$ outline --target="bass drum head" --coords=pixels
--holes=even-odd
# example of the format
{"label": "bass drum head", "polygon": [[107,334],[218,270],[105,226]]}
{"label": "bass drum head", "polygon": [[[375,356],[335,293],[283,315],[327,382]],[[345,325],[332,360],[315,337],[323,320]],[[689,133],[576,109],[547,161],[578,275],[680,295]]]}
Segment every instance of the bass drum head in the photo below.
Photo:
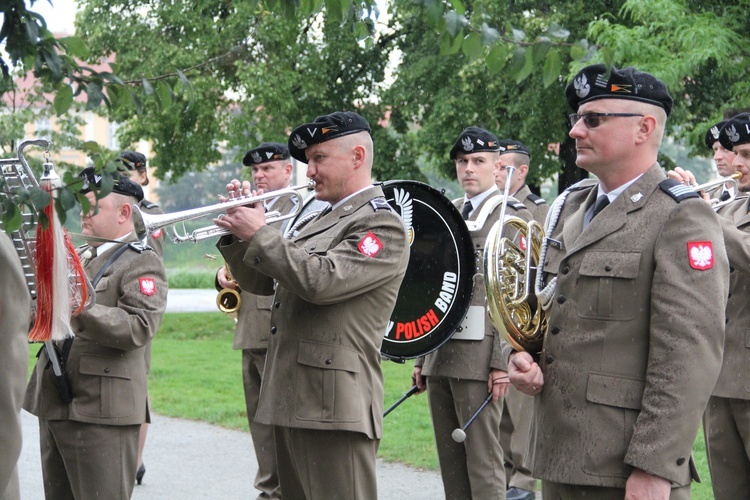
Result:
{"label": "bass drum head", "polygon": [[443,194],[426,184],[415,181],[389,181],[382,184],[387,201],[401,217],[406,227],[410,246],[410,259],[381,349],[382,356],[398,361],[420,357],[437,349],[451,337],[466,315],[471,301],[472,281],[476,266],[471,236],[458,210]]}

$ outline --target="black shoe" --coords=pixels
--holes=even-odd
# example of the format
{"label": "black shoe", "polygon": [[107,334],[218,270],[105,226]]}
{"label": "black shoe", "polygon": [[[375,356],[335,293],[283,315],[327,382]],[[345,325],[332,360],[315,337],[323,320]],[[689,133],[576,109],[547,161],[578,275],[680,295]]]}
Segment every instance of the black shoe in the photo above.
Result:
{"label": "black shoe", "polygon": [[144,464],[141,464],[137,471],[136,476],[136,481],[138,485],[142,485],[143,475],[144,477],[146,471],[145,466]]}
{"label": "black shoe", "polygon": [[506,495],[506,500],[535,500],[536,494],[532,491],[527,490],[516,487],[512,487],[507,490]]}

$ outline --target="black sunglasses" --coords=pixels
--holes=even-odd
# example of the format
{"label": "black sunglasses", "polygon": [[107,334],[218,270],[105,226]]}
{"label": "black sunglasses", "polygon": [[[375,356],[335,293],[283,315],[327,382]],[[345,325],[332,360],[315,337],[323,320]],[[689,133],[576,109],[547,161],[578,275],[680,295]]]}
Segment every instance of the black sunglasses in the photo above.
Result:
{"label": "black sunglasses", "polygon": [[643,117],[643,114],[625,113],[606,113],[588,112],[590,113],[578,114],[573,114],[569,115],[569,119],[571,127],[575,126],[579,120],[583,119],[584,124],[587,128],[592,129],[598,127],[602,122],[601,117]]}

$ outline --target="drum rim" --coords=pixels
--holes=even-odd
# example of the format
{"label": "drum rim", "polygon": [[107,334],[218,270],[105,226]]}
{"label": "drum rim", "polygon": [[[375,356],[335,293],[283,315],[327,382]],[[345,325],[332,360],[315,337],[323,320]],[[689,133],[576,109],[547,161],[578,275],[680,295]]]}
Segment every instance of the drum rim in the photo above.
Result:
{"label": "drum rim", "polygon": [[467,315],[471,305],[473,293],[473,277],[476,273],[476,267],[475,252],[471,234],[458,209],[448,197],[441,191],[425,183],[414,180],[391,180],[380,183],[383,190],[392,189],[399,187],[411,187],[420,189],[432,195],[436,202],[440,202],[453,218],[458,233],[454,237],[463,244],[459,244],[458,253],[459,264],[458,269],[467,277],[459,279],[458,285],[467,287],[463,303],[459,303],[458,313],[442,328],[449,329],[450,333],[443,338],[437,339],[437,343],[417,353],[403,354],[393,354],[384,351],[385,347],[395,345],[396,343],[384,337],[381,349],[381,354],[384,358],[398,362],[404,362],[409,359],[415,359],[434,352],[451,339]]}

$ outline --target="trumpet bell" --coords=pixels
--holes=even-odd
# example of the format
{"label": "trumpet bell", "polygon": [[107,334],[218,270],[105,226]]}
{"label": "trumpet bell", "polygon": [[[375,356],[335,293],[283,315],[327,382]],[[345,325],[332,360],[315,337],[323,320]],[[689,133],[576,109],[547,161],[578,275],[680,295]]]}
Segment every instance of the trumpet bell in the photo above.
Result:
{"label": "trumpet bell", "polygon": [[[533,293],[533,285],[544,237],[544,230],[538,222],[534,221],[527,222],[517,217],[508,216],[496,223],[489,232],[484,251],[484,263],[485,283],[489,315],[493,325],[509,344],[517,351],[526,351],[534,354],[541,351],[548,320],[547,315]],[[517,234],[518,245],[503,234]]]}
{"label": "trumpet bell", "polygon": [[226,287],[219,292],[216,299],[216,303],[219,310],[237,321],[238,317],[238,313],[241,303],[241,294],[235,290]]}

